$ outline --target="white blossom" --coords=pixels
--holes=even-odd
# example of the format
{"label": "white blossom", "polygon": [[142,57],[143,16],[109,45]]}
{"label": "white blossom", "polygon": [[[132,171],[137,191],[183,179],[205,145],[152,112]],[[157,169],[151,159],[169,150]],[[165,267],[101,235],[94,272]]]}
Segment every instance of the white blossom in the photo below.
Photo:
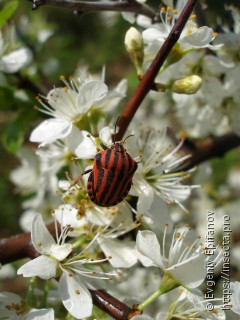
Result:
{"label": "white blossom", "polygon": [[12,27],[7,30],[5,35],[1,30],[0,33],[0,71],[7,73],[14,73],[31,62],[32,58],[32,53],[29,48],[23,46],[19,47],[16,48],[16,38],[15,31]]}
{"label": "white blossom", "polygon": [[60,234],[58,234],[57,225],[56,230],[57,241],[55,241],[43,222],[41,215],[39,215],[34,218],[31,232],[32,242],[35,248],[41,255],[33,260],[25,264],[19,268],[17,273],[27,277],[37,276],[43,279],[48,279],[60,276],[58,288],[61,299],[65,307],[74,318],[81,319],[90,316],[92,313],[92,299],[88,287],[89,280],[98,279],[109,279],[109,276],[114,274],[108,274],[101,271],[93,270],[88,266],[106,261],[109,259],[96,260],[88,258],[87,251],[91,244],[91,243],[78,254],[72,257],[68,257],[73,250],[73,245],[69,243],[65,243],[69,227],[63,228]]}
{"label": "white blossom", "polygon": [[169,204],[177,204],[185,210],[186,210],[182,204],[182,201],[186,200],[190,195],[192,189],[198,186],[190,186],[181,184],[182,181],[190,176],[191,171],[181,171],[181,167],[184,161],[190,157],[189,155],[182,155],[178,153],[182,143],[175,147],[172,147],[168,142],[166,136],[166,130],[161,132],[154,130],[147,130],[143,133],[143,137],[138,140],[138,148],[141,160],[138,166],[138,169],[133,178],[133,187],[129,193],[139,196],[137,208],[137,211],[143,213],[149,210],[156,196],[160,198]]}
{"label": "white blossom", "polygon": [[55,319],[54,314],[54,310],[52,309],[37,309],[31,308],[27,304],[21,297],[14,293],[8,292],[1,292],[0,295],[0,319],[29,320],[53,320]]}
{"label": "white blossom", "polygon": [[230,283],[231,301],[231,310],[235,313],[239,315],[240,315],[240,282],[235,281]]}
{"label": "white blossom", "polygon": [[[149,18],[143,18],[142,16],[137,20],[138,24],[146,28],[142,33],[144,41],[148,45],[146,49],[146,53],[149,57],[148,58],[152,57],[160,48],[166,39],[173,27],[178,17],[182,10],[184,4],[183,1],[178,1],[179,7],[180,8],[174,9],[170,7],[166,8],[162,8],[160,12],[160,16],[161,22],[153,24]],[[212,49],[220,47],[220,45],[214,47],[214,46],[210,44],[214,39],[215,35],[212,29],[206,26],[198,27],[196,23],[191,19],[185,25],[183,30],[177,43],[178,46],[176,50],[186,52],[192,49],[203,48],[210,48]]]}
{"label": "white blossom", "polygon": [[195,236],[194,232],[189,229],[189,227],[177,228],[176,227],[172,235],[166,233],[168,228],[166,225],[162,242],[160,243],[157,238],[156,234],[151,231],[139,231],[137,235],[136,245],[139,252],[144,256],[142,260],[140,259],[145,266],[154,266],[158,267],[164,271],[164,273],[170,274],[173,279],[180,285],[190,288],[196,288],[202,283],[206,275],[206,257],[204,253],[204,249],[200,239]]}
{"label": "white blossom", "polygon": [[[20,166],[12,171],[10,175],[10,179],[16,186],[16,191],[24,195],[31,195],[22,204],[24,211],[20,219],[20,224],[23,230],[30,231],[33,217],[39,212],[44,212],[49,211],[49,209],[59,204],[60,200],[56,193],[58,186],[58,181],[57,174],[59,171],[65,164],[64,158],[65,150],[60,147],[60,148],[56,145],[52,145],[47,149],[38,150],[37,155],[30,148],[22,147],[17,154],[21,162]],[[44,201],[47,196],[48,201]]]}
{"label": "white blossom", "polygon": [[179,317],[180,319],[213,320],[225,320],[226,316],[223,310],[221,310],[220,299],[212,299],[213,310],[208,310],[206,306],[207,306],[208,300],[204,300],[202,293],[196,289],[189,291],[184,288],[180,288],[177,292],[175,291],[171,295],[170,299],[168,299],[168,308],[163,308],[167,311],[162,311],[157,314],[156,320],[166,320],[170,318]]}
{"label": "white blossom", "polygon": [[87,232],[90,236],[92,232],[99,233],[97,240],[98,245],[107,257],[112,257],[108,260],[112,266],[116,268],[128,268],[137,263],[138,258],[136,252],[134,241],[125,239],[125,241],[117,240],[118,237],[125,234],[138,226],[138,224],[133,222],[130,208],[123,204],[119,204],[118,206],[109,208],[100,207],[90,204],[86,201],[82,201],[82,206],[78,208],[74,207],[69,204],[61,205],[54,213],[57,219],[62,225],[71,227],[70,236],[75,237]]}
{"label": "white blossom", "polygon": [[115,107],[120,100],[125,96],[126,88],[126,81],[124,80],[111,92],[102,80],[92,80],[78,70],[77,75],[71,78],[69,82],[62,78],[65,87],[55,88],[48,93],[47,97],[39,97],[39,100],[43,107],[38,109],[48,115],[52,117],[44,121],[36,128],[33,131],[30,137],[30,141],[40,143],[40,146],[51,143],[59,139],[63,139],[67,137],[70,144],[75,142],[74,137],[78,128],[84,130],[79,133],[82,141],[88,133],[81,127],[81,121],[84,116],[89,116],[92,112],[104,110]]}

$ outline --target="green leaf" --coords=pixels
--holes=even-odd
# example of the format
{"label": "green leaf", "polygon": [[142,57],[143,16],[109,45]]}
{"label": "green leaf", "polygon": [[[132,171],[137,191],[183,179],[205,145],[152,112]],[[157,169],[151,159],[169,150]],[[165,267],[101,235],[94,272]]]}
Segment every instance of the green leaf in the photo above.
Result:
{"label": "green leaf", "polygon": [[3,133],[2,138],[2,142],[6,150],[10,153],[16,153],[18,150],[22,145],[24,140],[24,136],[31,120],[32,116],[32,112],[27,111],[23,111],[19,113],[19,114],[15,119],[8,123]]}
{"label": "green leaf", "polygon": [[3,9],[0,10],[0,28],[8,21],[16,10],[18,6],[18,1],[14,0],[12,1],[8,1],[8,2]]}
{"label": "green leaf", "polygon": [[14,90],[12,87],[6,86],[1,86],[0,84],[0,102],[1,100],[0,110],[14,110],[16,107],[16,99],[14,96]]}
{"label": "green leaf", "polygon": [[9,123],[2,137],[2,141],[4,146],[8,152],[12,153],[16,153],[22,144],[24,139],[23,136],[23,130],[20,130],[16,121],[11,121],[13,122]]}

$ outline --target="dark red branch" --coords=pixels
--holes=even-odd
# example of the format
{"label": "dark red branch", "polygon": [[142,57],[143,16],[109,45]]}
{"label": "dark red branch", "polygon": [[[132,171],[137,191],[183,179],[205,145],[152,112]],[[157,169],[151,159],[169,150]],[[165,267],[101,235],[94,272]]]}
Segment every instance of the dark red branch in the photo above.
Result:
{"label": "dark red branch", "polygon": [[151,65],[144,75],[135,92],[125,107],[118,121],[119,131],[116,136],[116,140],[121,140],[128,127],[140,105],[154,84],[154,80],[163,64],[167,58],[170,52],[174,46],[177,42],[184,27],[188,20],[197,1],[198,0],[189,0],[185,6],[174,26],[152,63]]}
{"label": "dark red branch", "polygon": [[183,147],[186,153],[193,154],[189,160],[184,167],[184,171],[185,170],[192,168],[197,165],[205,161],[218,157],[222,157],[229,151],[235,148],[240,146],[240,137],[233,133],[228,133],[218,137],[210,137],[200,141],[196,142],[186,140]]}
{"label": "dark red branch", "polygon": [[127,1],[128,0],[118,1],[89,1],[67,0],[27,0],[32,2],[32,7],[34,10],[42,6],[49,6],[72,10],[74,12],[81,14],[92,12],[106,11],[123,12],[131,12],[137,14],[141,14],[149,17],[153,20],[157,18],[158,14],[156,10],[147,5],[142,3],[135,0]]}
{"label": "dark red branch", "polygon": [[128,320],[135,315],[140,314],[142,313],[138,310],[132,309],[115,298],[103,290],[90,290],[90,291],[92,295],[93,301],[95,305],[115,319],[118,320]]}
{"label": "dark red branch", "polygon": [[[23,233],[15,236],[9,237],[11,238],[0,239],[0,261],[2,265],[21,259],[28,257],[32,259],[38,256],[39,255],[38,253],[33,246],[31,240],[31,233],[29,232],[27,233]],[[55,227],[54,223],[52,223],[47,226],[49,231],[55,238]]]}

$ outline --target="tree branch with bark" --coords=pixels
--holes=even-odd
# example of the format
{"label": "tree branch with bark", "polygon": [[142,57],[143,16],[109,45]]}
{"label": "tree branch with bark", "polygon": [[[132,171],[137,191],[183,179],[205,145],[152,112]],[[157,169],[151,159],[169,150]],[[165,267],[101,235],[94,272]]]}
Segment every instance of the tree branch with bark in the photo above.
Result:
{"label": "tree branch with bark", "polygon": [[147,5],[140,2],[133,0],[129,1],[123,0],[125,1],[88,1],[64,0],[58,1],[60,0],[27,0],[32,2],[32,6],[33,10],[35,10],[42,6],[48,6],[71,10],[76,14],[84,14],[94,12],[106,11],[117,12],[131,12],[136,14],[141,14],[146,16],[150,18],[154,21],[157,21],[159,16],[158,11]]}

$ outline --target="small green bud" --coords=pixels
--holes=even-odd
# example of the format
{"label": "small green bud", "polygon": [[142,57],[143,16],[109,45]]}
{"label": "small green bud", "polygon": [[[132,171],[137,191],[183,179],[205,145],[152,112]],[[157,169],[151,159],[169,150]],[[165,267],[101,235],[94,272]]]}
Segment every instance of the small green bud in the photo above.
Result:
{"label": "small green bud", "polygon": [[127,31],[127,32],[125,36],[125,41],[124,41],[126,49],[132,61],[136,67],[139,76],[142,74],[142,66],[144,58],[144,44],[143,39],[141,34],[136,28],[132,27]]}
{"label": "small green bud", "polygon": [[202,83],[202,79],[198,76],[197,75],[193,75],[174,81],[174,83],[172,85],[171,90],[174,92],[182,94],[193,94],[197,92],[201,87]]}

